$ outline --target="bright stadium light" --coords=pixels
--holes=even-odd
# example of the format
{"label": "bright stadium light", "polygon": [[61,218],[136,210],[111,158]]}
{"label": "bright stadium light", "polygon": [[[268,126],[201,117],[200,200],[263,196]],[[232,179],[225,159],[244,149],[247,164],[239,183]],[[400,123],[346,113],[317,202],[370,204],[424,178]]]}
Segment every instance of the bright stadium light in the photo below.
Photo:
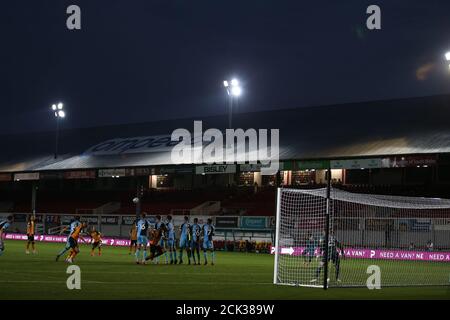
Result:
{"label": "bright stadium light", "polygon": [[65,118],[66,114],[64,110],[63,111],[64,106],[62,102],[60,102],[56,104],[52,104],[51,109],[54,114],[56,121],[55,141],[55,148],[54,158],[55,160],[58,156],[58,150],[59,130],[59,119],[61,118]]}
{"label": "bright stadium light", "polygon": [[240,96],[242,91],[240,87],[238,86],[234,86],[236,87],[232,87],[231,92],[232,95],[237,97]]}
{"label": "bright stadium light", "polygon": [[229,99],[229,117],[228,126],[231,130],[232,126],[232,122],[233,106],[234,99],[238,100],[237,99],[242,93],[242,89],[240,86],[239,80],[235,78],[234,78],[229,81],[227,80],[223,80],[223,84],[226,89]]}
{"label": "bright stadium light", "polygon": [[445,54],[445,59],[448,61],[450,61],[450,51]]}

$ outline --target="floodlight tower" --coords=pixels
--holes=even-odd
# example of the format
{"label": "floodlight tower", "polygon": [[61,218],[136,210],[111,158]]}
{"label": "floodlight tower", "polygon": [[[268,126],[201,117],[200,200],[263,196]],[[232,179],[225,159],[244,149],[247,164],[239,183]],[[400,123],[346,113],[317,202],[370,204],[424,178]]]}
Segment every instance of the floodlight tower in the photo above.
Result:
{"label": "floodlight tower", "polygon": [[227,92],[229,99],[229,114],[228,125],[229,129],[232,129],[232,121],[233,105],[234,99],[238,99],[242,92],[239,82],[237,79],[233,78],[231,81],[225,80],[224,79],[223,84]]}
{"label": "floodlight tower", "polygon": [[51,108],[54,113],[54,114],[56,121],[55,143],[55,148],[54,159],[57,159],[58,155],[59,129],[60,124],[59,123],[60,119],[61,119],[65,118],[66,114],[64,110],[64,106],[62,102],[60,102],[56,104],[53,104]]}

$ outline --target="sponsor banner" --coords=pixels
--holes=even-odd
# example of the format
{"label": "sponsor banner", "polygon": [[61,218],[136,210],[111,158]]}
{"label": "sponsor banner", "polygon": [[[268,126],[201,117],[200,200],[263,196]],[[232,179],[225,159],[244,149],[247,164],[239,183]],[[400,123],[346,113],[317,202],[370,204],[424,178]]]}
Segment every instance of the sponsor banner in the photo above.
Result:
{"label": "sponsor banner", "polygon": [[33,172],[35,173],[18,173],[14,174],[14,179],[15,181],[26,180],[39,180],[40,174],[37,172]]}
{"label": "sponsor banner", "polygon": [[[450,252],[415,251],[397,250],[368,249],[367,249],[347,248],[343,250],[346,258],[365,259],[397,260],[422,261],[450,262]],[[302,255],[305,251],[305,247],[282,247],[280,250],[280,254],[296,256]],[[319,252],[316,248],[313,255],[319,256]],[[275,249],[272,245],[271,250],[271,254],[275,254]]]}
{"label": "sponsor banner", "polygon": [[324,161],[298,161],[296,167],[296,169],[300,170],[319,169],[328,169],[330,166],[330,161],[326,160],[322,160]]}
{"label": "sponsor banner", "polygon": [[276,228],[276,217],[273,216],[269,218],[269,228]]}
{"label": "sponsor banner", "polygon": [[14,220],[14,222],[26,222],[27,220],[27,214],[13,214]]}
{"label": "sponsor banner", "polygon": [[[240,164],[239,167],[240,172],[260,172],[261,170],[261,168],[270,168],[270,164],[268,165],[264,165],[260,163],[256,163],[258,164]],[[284,163],[280,163],[280,169],[281,171],[284,167],[281,165],[283,164],[287,165]]]}
{"label": "sponsor banner", "polygon": [[90,225],[97,225],[98,223],[98,217],[96,216],[81,216],[81,221],[83,222],[87,222],[89,226]]}
{"label": "sponsor banner", "polygon": [[136,220],[136,216],[122,216],[122,225],[133,225],[134,221]]}
{"label": "sponsor banner", "polygon": [[450,218],[440,218],[434,220],[434,230],[445,231],[449,231],[450,229]]}
{"label": "sponsor banner", "polygon": [[427,231],[425,232],[431,231],[432,227],[432,223],[431,219],[421,218],[417,218],[419,219],[400,219],[399,222],[399,226],[401,230],[416,231]]}
{"label": "sponsor banner", "polygon": [[241,217],[240,222],[240,228],[247,229],[266,229],[267,227],[268,221],[267,217]]}
{"label": "sponsor banner", "polygon": [[134,175],[137,176],[147,176],[152,174],[152,168],[135,168],[134,171]]}
{"label": "sponsor banner", "polygon": [[117,177],[134,176],[134,169],[126,169],[122,168],[124,169],[100,169],[98,172],[98,177]]}
{"label": "sponsor banner", "polygon": [[101,224],[106,225],[117,225],[119,221],[119,216],[102,216],[101,219]]}
{"label": "sponsor banner", "polygon": [[77,171],[72,171],[64,172],[64,179],[95,179],[96,177],[96,171],[94,170],[81,170]]}
{"label": "sponsor banner", "polygon": [[159,174],[163,175],[166,174],[192,174],[193,172],[193,167],[174,167],[172,168],[161,168],[159,172]]}
{"label": "sponsor banner", "polygon": [[398,156],[386,158],[383,159],[383,167],[414,167],[421,166],[419,167],[428,166],[435,166],[437,163],[437,157],[434,155],[423,155],[419,156]]}
{"label": "sponsor banner", "polygon": [[[44,242],[64,243],[67,242],[67,236],[53,235],[35,235],[35,241]],[[130,240],[120,238],[106,237],[102,239],[102,244],[112,246],[130,246]],[[26,234],[6,234],[5,238],[8,240],[26,240],[28,239]],[[80,240],[79,245],[84,243],[89,244],[93,240],[87,237],[83,237],[84,241]]]}
{"label": "sponsor banner", "polygon": [[239,217],[216,217],[215,220],[215,227],[218,228],[238,228],[239,224]]}
{"label": "sponsor banner", "polygon": [[382,159],[363,159],[341,160],[334,160],[330,161],[331,170],[332,169],[362,169],[377,168],[381,168],[382,166]]}
{"label": "sponsor banner", "polygon": [[49,180],[54,179],[52,180],[58,179],[62,179],[63,177],[63,173],[61,172],[41,172],[39,178],[40,179],[44,179]]}
{"label": "sponsor banner", "polygon": [[236,165],[232,164],[226,165],[228,164],[223,164],[225,165],[206,165],[196,166],[196,174],[218,174],[235,173],[236,171]]}
{"label": "sponsor banner", "polygon": [[85,154],[94,155],[112,155],[134,153],[163,152],[171,152],[172,148],[180,142],[178,141],[171,141],[171,135],[158,135],[154,136],[135,137],[127,138],[122,138],[112,139],[98,144],[85,151]]}
{"label": "sponsor banner", "polygon": [[12,174],[8,173],[0,173],[0,181],[11,181],[12,179]]}

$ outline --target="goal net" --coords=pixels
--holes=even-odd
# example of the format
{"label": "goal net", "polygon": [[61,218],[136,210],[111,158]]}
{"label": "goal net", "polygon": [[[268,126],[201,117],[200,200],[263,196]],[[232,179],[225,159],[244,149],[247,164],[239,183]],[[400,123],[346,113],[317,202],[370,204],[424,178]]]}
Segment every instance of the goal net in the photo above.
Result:
{"label": "goal net", "polygon": [[450,285],[450,200],[444,199],[363,194],[357,194],[331,188],[329,202],[329,223],[328,236],[326,230],[327,212],[327,188],[307,190],[282,188],[278,190],[276,232],[276,238],[273,250],[275,254],[274,284],[321,287],[353,286],[351,287],[365,286],[375,267],[381,273],[381,286]]}

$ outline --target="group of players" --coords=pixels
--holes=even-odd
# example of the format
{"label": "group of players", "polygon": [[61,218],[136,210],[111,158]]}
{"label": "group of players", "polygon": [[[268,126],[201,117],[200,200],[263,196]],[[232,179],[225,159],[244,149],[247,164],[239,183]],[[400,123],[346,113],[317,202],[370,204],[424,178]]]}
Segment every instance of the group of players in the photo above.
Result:
{"label": "group of players", "polygon": [[68,235],[65,247],[58,253],[55,260],[58,261],[65,253],[69,251],[69,253],[65,260],[67,263],[72,263],[80,251],[78,243],[79,240],[86,242],[81,235],[84,234],[90,237],[92,245],[90,256],[94,256],[96,248],[98,252],[99,257],[102,253],[102,234],[93,227],[88,230],[88,226],[86,222],[81,222],[79,216],[76,216],[69,226],[64,227],[61,231],[61,233],[65,232],[69,229],[69,235]]}
{"label": "group of players", "polygon": [[[189,217],[185,216],[180,228],[178,260],[176,249],[176,231],[170,215],[169,214],[163,222],[160,215],[156,215],[156,222],[152,225],[144,212],[139,219],[135,221],[130,232],[130,238],[131,242],[129,255],[134,253],[136,264],[146,264],[148,260],[159,262],[158,257],[164,255],[166,264],[183,264],[183,255],[186,250],[188,264],[191,264],[191,257],[194,265],[201,265],[200,252],[203,248],[204,265],[208,264],[207,252],[209,251],[211,255],[211,265],[214,265],[215,258],[213,242],[214,230],[211,219],[201,226],[196,217],[191,225],[189,221]],[[150,254],[147,254],[147,248],[149,244]]]}
{"label": "group of players", "polygon": [[[31,246],[33,254],[37,253],[35,246],[35,241],[34,239],[36,227],[35,224],[35,217],[34,215],[30,215],[27,221],[27,233],[26,254],[30,254],[30,246]],[[13,222],[13,215],[9,215],[6,220],[0,221],[0,255],[2,255],[4,251],[4,246],[3,239],[5,231],[10,227]]]}
{"label": "group of players", "polygon": [[[158,259],[159,256],[164,255],[166,259],[166,264],[183,264],[183,252],[186,251],[189,265],[192,257],[194,264],[200,265],[200,252],[202,247],[204,254],[204,265],[208,264],[207,251],[211,252],[211,264],[214,265],[215,259],[213,242],[214,228],[211,218],[201,227],[196,217],[193,224],[189,224],[189,217],[184,216],[184,222],[180,227],[179,252],[178,260],[176,254],[175,233],[175,229],[170,215],[166,217],[166,222],[162,221],[161,216],[156,216],[156,220],[154,224],[151,223],[144,212],[140,218],[135,221],[130,231],[130,254],[133,253],[137,264],[145,264],[150,260]],[[60,233],[68,231],[68,235],[65,247],[56,255],[56,262],[68,252],[65,262],[72,263],[80,251],[78,241],[87,242],[83,239],[82,234],[88,235],[91,239],[92,246],[91,253],[91,257],[98,249],[98,255],[101,255],[102,234],[93,227],[89,229],[86,222],[81,222],[79,216],[76,216],[67,227],[63,228]],[[32,221],[33,237],[32,241],[27,243],[27,251],[31,242],[34,251],[34,218]],[[27,233],[31,231],[29,222],[27,230]],[[149,248],[150,255],[147,254]]]}

